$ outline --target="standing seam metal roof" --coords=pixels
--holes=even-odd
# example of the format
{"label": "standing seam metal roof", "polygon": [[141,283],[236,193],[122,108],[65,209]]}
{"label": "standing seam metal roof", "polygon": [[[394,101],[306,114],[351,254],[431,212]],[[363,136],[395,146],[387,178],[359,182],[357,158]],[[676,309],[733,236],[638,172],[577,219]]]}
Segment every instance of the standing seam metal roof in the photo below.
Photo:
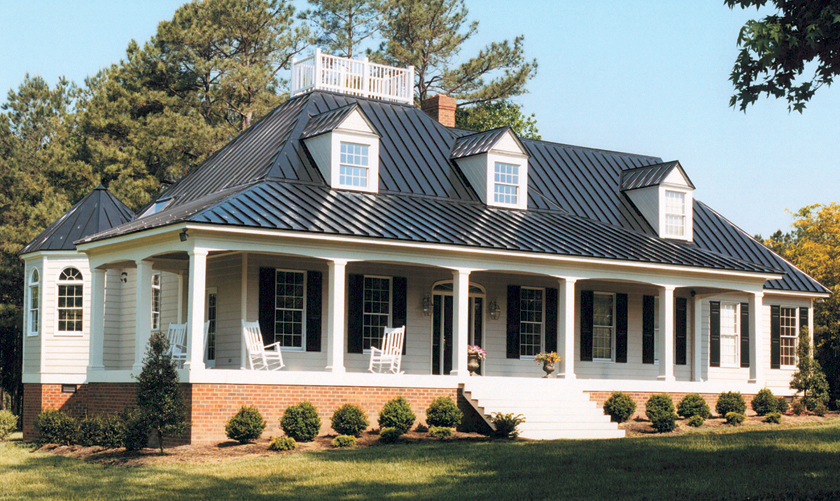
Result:
{"label": "standing seam metal roof", "polygon": [[688,184],[693,190],[695,187],[681,167],[678,161],[665,162],[667,163],[658,164],[622,171],[621,176],[621,190],[626,191],[660,185],[667,176],[674,168],[678,168],[687,181]]}

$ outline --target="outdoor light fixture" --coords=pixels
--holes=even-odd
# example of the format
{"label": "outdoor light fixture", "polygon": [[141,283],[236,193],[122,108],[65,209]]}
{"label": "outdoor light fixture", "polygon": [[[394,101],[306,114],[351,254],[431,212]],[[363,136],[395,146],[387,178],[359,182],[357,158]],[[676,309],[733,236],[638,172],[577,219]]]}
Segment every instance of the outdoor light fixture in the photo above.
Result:
{"label": "outdoor light fixture", "polygon": [[127,276],[128,276],[127,272],[122,272],[120,275],[120,279],[122,283],[126,283],[127,281]]}
{"label": "outdoor light fixture", "polygon": [[181,243],[182,242],[186,242],[188,239],[188,235],[187,231],[189,231],[185,228],[179,235]]}
{"label": "outdoor light fixture", "polygon": [[429,294],[426,294],[423,298],[422,302],[422,306],[423,312],[425,316],[429,316],[431,312],[431,300]]}
{"label": "outdoor light fixture", "polygon": [[499,320],[501,310],[495,298],[493,298],[488,305],[488,311],[490,316],[492,320]]}

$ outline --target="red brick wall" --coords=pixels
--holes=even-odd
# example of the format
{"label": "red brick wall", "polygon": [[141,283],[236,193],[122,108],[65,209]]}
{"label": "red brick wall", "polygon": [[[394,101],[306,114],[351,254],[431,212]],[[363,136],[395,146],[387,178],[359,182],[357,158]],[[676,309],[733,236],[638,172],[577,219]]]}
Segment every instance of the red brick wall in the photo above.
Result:
{"label": "red brick wall", "polygon": [[[625,392],[633,399],[636,404],[636,412],[632,418],[639,417],[646,418],[645,413],[645,404],[652,394],[665,393],[670,395],[674,403],[675,408],[683,397],[689,393],[685,392]],[[592,391],[588,391],[591,400],[596,402],[599,408],[603,408],[604,402],[611,396],[612,392]],[[715,414],[715,408],[719,394],[715,393],[698,393],[707,403],[713,415]],[[747,415],[755,415],[751,408],[751,402],[754,395],[743,394],[747,409]]]}

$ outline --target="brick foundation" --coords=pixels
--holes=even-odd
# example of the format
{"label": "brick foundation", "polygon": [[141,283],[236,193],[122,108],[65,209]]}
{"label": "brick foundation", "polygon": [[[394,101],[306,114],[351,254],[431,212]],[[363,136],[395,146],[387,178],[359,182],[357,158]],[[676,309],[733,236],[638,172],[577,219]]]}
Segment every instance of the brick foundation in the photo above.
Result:
{"label": "brick foundation", "polygon": [[[646,419],[645,410],[645,404],[652,394],[664,393],[670,395],[676,408],[682,398],[690,392],[624,392],[631,397],[636,404],[636,411],[632,418],[640,417]],[[599,408],[603,408],[604,403],[611,395],[612,391],[585,391],[589,394],[590,400],[595,401]],[[698,393],[705,401],[714,415],[717,401],[719,394],[715,393]],[[747,409],[746,415],[756,415],[751,406],[751,402],[754,396],[749,394],[743,394]]]}

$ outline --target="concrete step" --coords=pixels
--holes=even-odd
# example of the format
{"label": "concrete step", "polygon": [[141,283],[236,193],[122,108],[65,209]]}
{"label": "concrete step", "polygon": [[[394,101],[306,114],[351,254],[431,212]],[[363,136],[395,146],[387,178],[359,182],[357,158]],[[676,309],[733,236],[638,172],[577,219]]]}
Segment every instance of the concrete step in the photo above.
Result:
{"label": "concrete step", "polygon": [[624,430],[542,430],[538,431],[524,432],[519,435],[523,438],[544,440],[567,439],[605,439],[624,438],[625,434]]}
{"label": "concrete step", "polygon": [[521,424],[519,429],[523,431],[545,430],[545,431],[558,429],[565,430],[618,430],[616,423],[606,422],[607,423],[579,422],[565,421],[560,423],[556,422],[539,422],[527,421]]}

